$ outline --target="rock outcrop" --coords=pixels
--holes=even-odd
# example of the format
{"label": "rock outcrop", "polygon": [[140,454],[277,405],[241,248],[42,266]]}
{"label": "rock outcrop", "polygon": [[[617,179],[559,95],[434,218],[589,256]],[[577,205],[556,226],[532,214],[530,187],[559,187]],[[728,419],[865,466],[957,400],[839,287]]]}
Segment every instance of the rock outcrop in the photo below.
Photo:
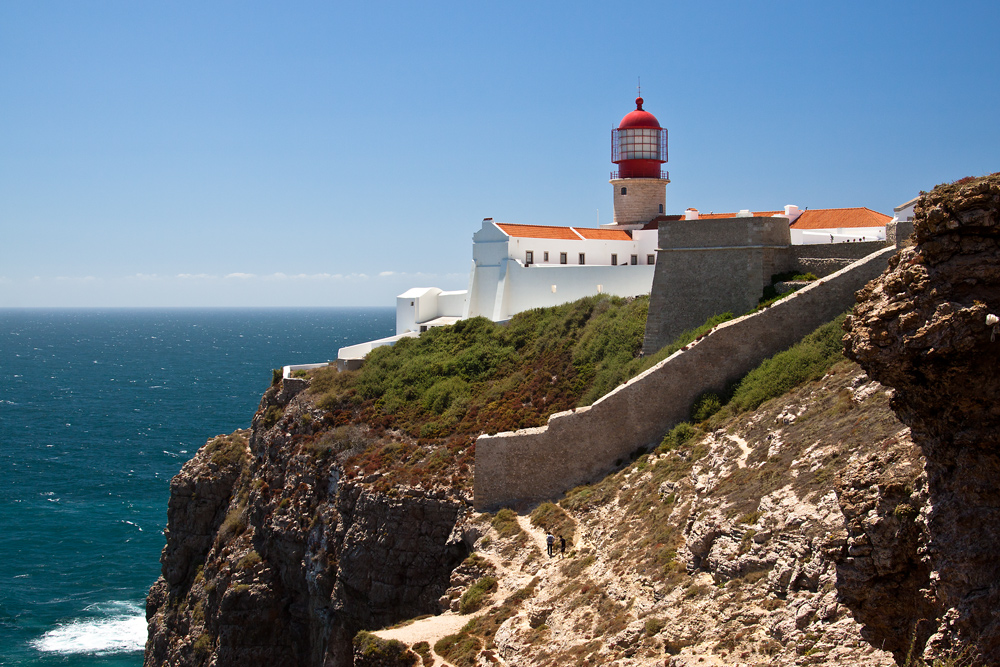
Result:
{"label": "rock outcrop", "polygon": [[[960,656],[987,664],[1000,664],[1000,526],[1000,342],[994,314],[1000,313],[1000,173],[936,187],[917,202],[913,238],[916,245],[899,251],[884,274],[861,292],[853,315],[845,324],[846,352],[874,378],[896,390],[892,406],[902,421],[912,428],[912,437],[926,459],[926,490],[911,487],[907,494],[893,479],[893,468],[878,473],[860,470],[844,479],[840,500],[856,543],[855,553],[848,553],[840,563],[841,587],[874,644],[885,641],[901,661],[910,650],[926,659]],[[884,492],[882,501],[864,497],[866,484],[877,484]],[[890,459],[874,463],[891,467]],[[895,521],[908,515],[913,521]]]}
{"label": "rock outcrop", "polygon": [[448,489],[395,489],[385,494],[359,478],[345,479],[323,410],[316,409],[306,394],[276,385],[266,393],[250,430],[214,438],[172,479],[162,574],[147,596],[148,638],[144,665],[323,665],[352,665],[352,640],[359,630],[377,628],[417,615],[436,612],[452,571],[469,554],[462,528],[471,500]]}

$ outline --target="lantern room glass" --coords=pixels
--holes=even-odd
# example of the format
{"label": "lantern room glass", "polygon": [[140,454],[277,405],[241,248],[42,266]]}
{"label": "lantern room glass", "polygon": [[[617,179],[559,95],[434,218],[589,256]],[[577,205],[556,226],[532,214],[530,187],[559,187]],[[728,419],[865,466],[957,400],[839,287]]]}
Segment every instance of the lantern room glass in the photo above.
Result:
{"label": "lantern room glass", "polygon": [[660,129],[640,128],[618,130],[619,148],[619,159],[623,160],[638,159],[645,159],[660,160]]}

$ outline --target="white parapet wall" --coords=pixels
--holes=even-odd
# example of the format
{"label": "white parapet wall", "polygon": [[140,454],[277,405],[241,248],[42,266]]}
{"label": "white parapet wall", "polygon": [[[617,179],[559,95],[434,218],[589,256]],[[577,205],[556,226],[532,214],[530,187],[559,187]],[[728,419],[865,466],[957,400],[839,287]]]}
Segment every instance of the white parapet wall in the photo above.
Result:
{"label": "white parapet wall", "polygon": [[346,347],[340,348],[338,352],[338,361],[359,361],[374,349],[380,347],[394,344],[403,338],[414,338],[419,336],[418,332],[411,331],[403,334],[387,337]]}
{"label": "white parapet wall", "polygon": [[329,366],[331,362],[323,362],[317,363],[291,365],[283,366],[283,371],[282,375],[283,379],[288,379],[292,378],[294,372],[300,370],[310,370]]}
{"label": "white parapet wall", "polygon": [[754,314],[726,322],[686,350],[678,352],[595,402],[592,406],[552,415],[543,427],[483,436],[477,438],[474,485],[474,505],[480,511],[551,498],[580,484],[594,482],[613,469],[617,460],[626,458],[639,448],[655,446],[667,430],[688,418],[690,407],[698,396],[707,391],[720,392],[768,358],[785,349],[852,306],[855,292],[883,271],[896,248],[884,248]]}

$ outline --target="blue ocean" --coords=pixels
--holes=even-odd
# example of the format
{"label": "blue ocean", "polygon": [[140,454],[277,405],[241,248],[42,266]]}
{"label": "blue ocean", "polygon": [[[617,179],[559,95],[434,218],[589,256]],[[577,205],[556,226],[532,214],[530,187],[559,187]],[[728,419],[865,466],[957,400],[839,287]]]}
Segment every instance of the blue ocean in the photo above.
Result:
{"label": "blue ocean", "polygon": [[141,666],[146,630],[143,599],[158,575],[170,479],[209,437],[249,425],[261,395],[270,383],[272,369],[286,364],[320,362],[335,358],[340,347],[393,334],[395,312],[391,309],[116,309],[0,310],[0,665]]}

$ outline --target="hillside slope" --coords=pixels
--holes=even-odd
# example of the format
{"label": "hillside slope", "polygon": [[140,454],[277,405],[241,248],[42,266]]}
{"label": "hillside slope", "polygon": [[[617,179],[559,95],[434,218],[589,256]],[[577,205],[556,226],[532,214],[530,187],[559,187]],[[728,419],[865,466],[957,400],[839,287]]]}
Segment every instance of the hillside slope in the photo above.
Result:
{"label": "hillside slope", "polygon": [[549,561],[515,522],[472,512],[468,483],[472,444],[462,437],[441,442],[414,439],[401,431],[340,422],[323,404],[325,393],[305,390],[309,380],[285,381],[267,390],[250,430],[210,440],[172,482],[163,575],[151,591],[146,610],[151,625],[145,665],[351,665],[356,632],[456,607],[482,577],[496,576],[496,592],[480,590],[487,603],[476,627],[450,642],[487,659],[513,664],[664,664],[713,664],[832,664],[849,659],[884,665],[890,659],[862,641],[859,627],[836,600],[833,554],[846,548],[844,525],[834,494],[835,477],[853,462],[893,452],[915,480],[918,466],[904,429],[890,413],[884,391],[846,361],[822,379],[736,417],[720,411],[692,438],[670,433],[660,451],[645,455],[595,486],[573,490],[562,502],[563,527],[576,526],[566,561]]}
{"label": "hillside slope", "polygon": [[[837,600],[838,555],[847,549],[848,537],[834,486],[858,484],[858,474],[875,460],[892,470],[893,483],[913,493],[912,506],[920,507],[922,463],[905,427],[892,415],[886,390],[849,362],[842,362],[823,377],[749,412],[717,422],[712,430],[676,446],[670,441],[597,484],[570,491],[557,508],[542,505],[543,524],[564,513],[559,533],[575,533],[565,557],[547,558],[536,539],[509,525],[503,514],[475,518],[489,529],[476,545],[477,553],[492,566],[482,572],[499,580],[488,611],[434,649],[457,666],[489,663],[505,665],[892,665],[892,654],[872,648],[848,609]],[[889,511],[894,530],[905,532],[914,515]],[[471,582],[458,576],[455,599]]]}

